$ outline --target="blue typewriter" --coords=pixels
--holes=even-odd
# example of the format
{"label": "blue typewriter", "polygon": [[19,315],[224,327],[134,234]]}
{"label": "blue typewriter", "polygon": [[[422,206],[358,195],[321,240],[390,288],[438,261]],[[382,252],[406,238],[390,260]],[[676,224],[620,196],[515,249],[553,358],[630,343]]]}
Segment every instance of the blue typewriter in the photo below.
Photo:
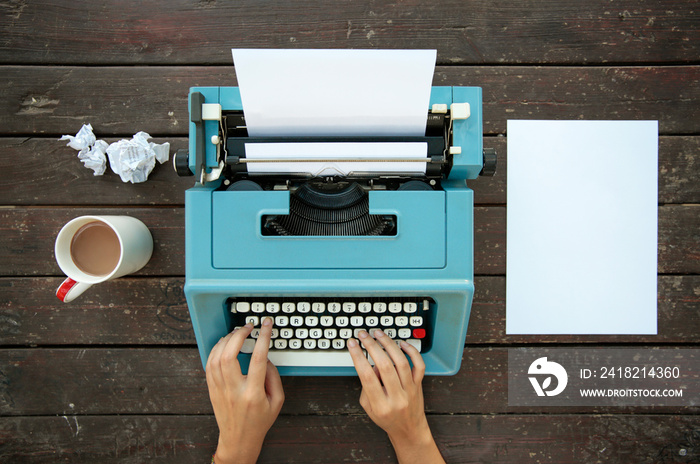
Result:
{"label": "blue typewriter", "polygon": [[[203,366],[214,344],[233,329],[249,322],[256,326],[238,358],[245,373],[262,318],[275,318],[269,357],[282,375],[356,375],[345,342],[363,329],[371,332],[379,328],[393,338],[406,340],[421,351],[428,375],[454,375],[460,367],[473,295],[473,193],[465,181],[481,175],[494,175],[496,152],[482,149],[482,99],[479,87],[432,87],[424,137],[252,137],[248,135],[238,87],[195,87],[189,93],[189,149],[176,152],[174,163],[177,174],[195,176],[196,184],[186,192],[186,296]],[[383,160],[423,163],[420,172],[388,171],[377,172],[359,167],[344,173],[275,172],[275,158],[262,171],[251,156],[258,144],[318,144],[373,144],[381,150],[384,144],[409,143],[423,146],[421,158]]]}

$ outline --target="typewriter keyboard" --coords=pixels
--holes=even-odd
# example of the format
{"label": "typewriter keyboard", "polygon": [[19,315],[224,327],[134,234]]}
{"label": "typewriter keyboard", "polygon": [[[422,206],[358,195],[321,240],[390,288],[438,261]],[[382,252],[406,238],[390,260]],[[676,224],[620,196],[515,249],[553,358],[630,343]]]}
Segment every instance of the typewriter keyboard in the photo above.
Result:
{"label": "typewriter keyboard", "polygon": [[421,352],[427,351],[431,346],[431,320],[434,303],[431,298],[408,297],[390,299],[366,298],[320,299],[286,298],[275,300],[264,298],[229,298],[226,306],[230,310],[232,330],[251,322],[254,328],[240,352],[251,353],[260,331],[262,320],[266,317],[272,317],[274,321],[268,358],[277,366],[353,366],[352,360],[346,348],[348,338],[358,339],[358,331],[365,330],[371,334],[379,328],[396,341],[405,340]]}

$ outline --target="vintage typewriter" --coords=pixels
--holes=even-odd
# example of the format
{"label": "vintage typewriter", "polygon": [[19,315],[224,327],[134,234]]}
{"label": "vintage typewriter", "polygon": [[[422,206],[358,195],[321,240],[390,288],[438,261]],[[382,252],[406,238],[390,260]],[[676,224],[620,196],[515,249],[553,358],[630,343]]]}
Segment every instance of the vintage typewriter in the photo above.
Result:
{"label": "vintage typewriter", "polygon": [[[473,194],[465,180],[495,172],[496,152],[482,149],[482,105],[480,87],[432,87],[424,137],[249,137],[238,87],[200,87],[189,90],[189,150],[180,150],[173,159],[177,174],[195,176],[195,186],[186,192],[186,296],[203,365],[216,342],[236,327],[252,322],[256,327],[238,358],[245,373],[262,318],[272,316],[275,322],[269,357],[283,375],[355,375],[346,346],[347,338],[358,336],[356,331],[382,329],[394,339],[405,339],[421,351],[428,375],[452,375],[460,368],[473,293]],[[396,171],[373,172],[366,159],[313,160],[357,163],[352,171],[276,171],[276,163],[290,163],[289,157],[261,162],[249,156],[257,144],[300,144],[302,148],[292,161],[304,167],[303,144],[351,144],[390,144],[405,143],[422,144],[424,156],[376,160],[398,167]],[[401,162],[419,163],[424,168],[418,172],[402,172]]]}

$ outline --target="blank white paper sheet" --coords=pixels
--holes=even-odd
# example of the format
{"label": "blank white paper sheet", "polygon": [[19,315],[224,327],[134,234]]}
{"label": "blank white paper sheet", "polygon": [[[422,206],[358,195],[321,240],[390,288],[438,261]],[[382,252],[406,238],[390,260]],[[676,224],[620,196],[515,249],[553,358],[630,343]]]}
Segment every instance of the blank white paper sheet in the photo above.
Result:
{"label": "blank white paper sheet", "polygon": [[260,49],[233,49],[232,53],[248,131],[250,136],[377,136],[394,135],[401,136],[424,135],[437,50]]}
{"label": "blank white paper sheet", "polygon": [[509,120],[507,124],[507,233],[506,334],[657,334],[658,121],[565,121]]}

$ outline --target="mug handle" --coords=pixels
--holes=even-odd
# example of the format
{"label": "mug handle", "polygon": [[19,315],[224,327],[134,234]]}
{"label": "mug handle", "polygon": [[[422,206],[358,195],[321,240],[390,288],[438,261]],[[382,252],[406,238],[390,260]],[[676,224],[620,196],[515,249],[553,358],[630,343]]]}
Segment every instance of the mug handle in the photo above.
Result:
{"label": "mug handle", "polygon": [[79,296],[85,291],[93,285],[91,284],[78,282],[70,278],[66,278],[59,286],[56,291],[56,295],[58,299],[65,303],[69,303]]}

